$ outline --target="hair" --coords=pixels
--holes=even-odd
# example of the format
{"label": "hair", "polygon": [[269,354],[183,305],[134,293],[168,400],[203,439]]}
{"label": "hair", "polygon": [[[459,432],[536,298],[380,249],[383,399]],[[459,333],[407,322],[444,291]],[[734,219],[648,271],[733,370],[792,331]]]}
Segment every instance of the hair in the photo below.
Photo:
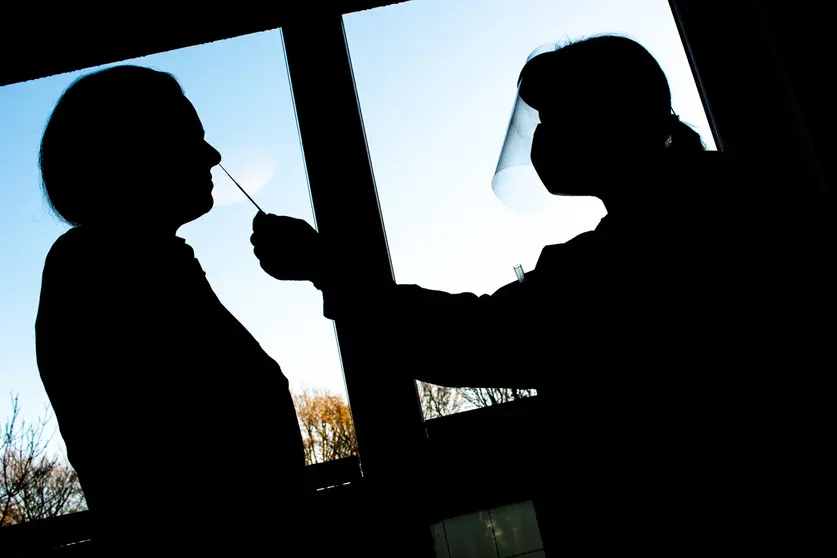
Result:
{"label": "hair", "polygon": [[553,102],[577,82],[583,83],[583,103],[591,103],[607,118],[613,121],[614,125],[627,127],[641,136],[640,141],[646,140],[671,154],[689,154],[706,150],[698,133],[676,115],[671,106],[671,93],[665,73],[651,53],[634,40],[619,35],[599,35],[569,42],[552,51],[537,55],[526,64],[520,76],[521,96],[536,110]]}
{"label": "hair", "polygon": [[87,74],[77,79],[63,92],[49,118],[44,131],[39,150],[39,164],[44,194],[50,207],[63,221],[72,226],[94,223],[101,218],[105,207],[102,201],[108,197],[105,188],[109,180],[126,172],[136,155],[133,150],[153,135],[153,123],[161,108],[175,96],[184,94],[175,77],[167,73],[139,66],[121,65]]}
{"label": "hair", "polygon": [[672,122],[669,132],[669,137],[666,143],[666,151],[673,154],[688,154],[698,152],[706,151],[706,147],[699,133],[692,128],[691,125],[680,120],[679,116],[672,114]]}

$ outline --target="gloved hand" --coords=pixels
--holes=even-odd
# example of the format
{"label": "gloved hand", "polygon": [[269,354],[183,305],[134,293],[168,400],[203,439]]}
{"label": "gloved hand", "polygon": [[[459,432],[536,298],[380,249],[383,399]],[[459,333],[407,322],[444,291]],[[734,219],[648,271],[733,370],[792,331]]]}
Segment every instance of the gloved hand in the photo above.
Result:
{"label": "gloved hand", "polygon": [[250,239],[257,257],[263,270],[278,280],[311,281],[316,284],[322,275],[324,260],[324,252],[320,238],[316,230],[303,220],[285,216],[280,216],[259,212],[253,220],[253,233]]}

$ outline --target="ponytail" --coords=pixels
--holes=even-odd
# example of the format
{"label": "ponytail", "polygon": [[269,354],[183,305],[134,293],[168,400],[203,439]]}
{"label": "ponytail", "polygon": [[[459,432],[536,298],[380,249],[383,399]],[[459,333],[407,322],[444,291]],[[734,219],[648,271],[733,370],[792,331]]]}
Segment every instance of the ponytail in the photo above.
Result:
{"label": "ponytail", "polygon": [[670,116],[670,125],[669,136],[666,142],[666,151],[675,154],[687,154],[705,151],[706,147],[702,140],[700,135],[689,125],[681,121],[675,113]]}

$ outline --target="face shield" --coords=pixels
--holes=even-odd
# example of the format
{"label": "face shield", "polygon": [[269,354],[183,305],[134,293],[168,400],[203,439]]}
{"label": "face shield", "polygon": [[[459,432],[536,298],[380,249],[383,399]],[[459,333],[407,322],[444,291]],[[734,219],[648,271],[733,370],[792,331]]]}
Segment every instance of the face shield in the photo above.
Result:
{"label": "face shield", "polygon": [[[507,131],[498,162],[492,181],[492,188],[496,196],[505,204],[516,211],[525,214],[531,214],[554,203],[553,196],[547,191],[532,164],[531,155],[534,133],[540,121],[538,111],[531,107],[520,95],[522,80],[518,84],[518,89]],[[540,54],[554,52],[559,46],[555,43],[547,43],[534,50],[527,59],[527,63]]]}

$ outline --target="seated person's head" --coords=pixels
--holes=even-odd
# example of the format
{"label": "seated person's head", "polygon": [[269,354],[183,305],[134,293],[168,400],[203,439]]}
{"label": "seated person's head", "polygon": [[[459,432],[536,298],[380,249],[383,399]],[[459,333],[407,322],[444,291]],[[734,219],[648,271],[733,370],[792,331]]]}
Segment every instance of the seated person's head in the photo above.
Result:
{"label": "seated person's head", "polygon": [[61,97],[49,119],[42,139],[39,160],[44,189],[50,204],[58,215],[70,225],[120,227],[141,225],[144,229],[164,230],[170,232],[208,212],[213,206],[211,168],[220,162],[220,154],[204,140],[204,131],[195,109],[184,95],[179,83],[170,74],[136,66],[117,66],[83,76],[70,85]]}

